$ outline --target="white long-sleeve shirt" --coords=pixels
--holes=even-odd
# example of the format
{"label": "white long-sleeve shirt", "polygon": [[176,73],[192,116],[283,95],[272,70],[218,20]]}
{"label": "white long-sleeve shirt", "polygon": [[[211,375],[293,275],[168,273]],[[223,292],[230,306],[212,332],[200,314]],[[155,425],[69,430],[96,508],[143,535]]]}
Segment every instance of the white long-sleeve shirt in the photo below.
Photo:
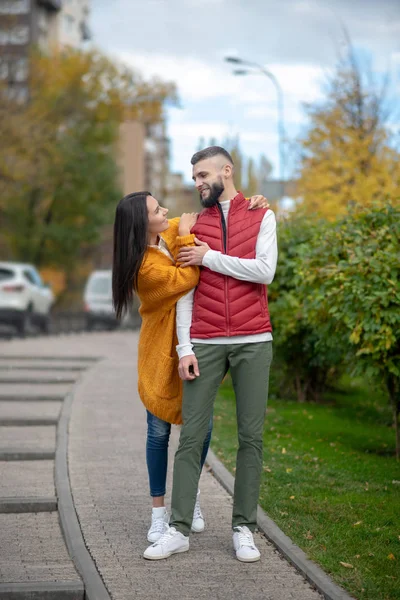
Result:
{"label": "white long-sleeve shirt", "polygon": [[[276,220],[273,211],[268,210],[262,220],[256,244],[256,259],[245,259],[229,256],[218,251],[210,250],[204,256],[202,264],[212,270],[217,272],[240,280],[267,285],[271,283],[274,277],[277,263],[277,254]],[[272,341],[272,334],[268,332],[264,333],[242,336],[220,337],[205,339],[190,338],[190,330],[192,319],[194,292],[194,288],[177,302],[177,313],[176,320],[178,343],[176,348],[180,359],[194,353],[192,343],[205,344],[239,344]],[[230,200],[220,203],[227,226]]]}

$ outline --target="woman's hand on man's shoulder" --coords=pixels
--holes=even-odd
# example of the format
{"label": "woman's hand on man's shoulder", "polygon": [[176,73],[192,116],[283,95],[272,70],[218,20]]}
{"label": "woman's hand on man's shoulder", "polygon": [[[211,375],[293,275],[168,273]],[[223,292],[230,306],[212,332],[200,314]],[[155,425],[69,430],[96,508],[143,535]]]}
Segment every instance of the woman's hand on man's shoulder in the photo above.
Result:
{"label": "woman's hand on man's shoulder", "polygon": [[181,236],[185,236],[190,234],[190,231],[197,221],[198,213],[183,213],[180,219],[179,226],[179,235]]}

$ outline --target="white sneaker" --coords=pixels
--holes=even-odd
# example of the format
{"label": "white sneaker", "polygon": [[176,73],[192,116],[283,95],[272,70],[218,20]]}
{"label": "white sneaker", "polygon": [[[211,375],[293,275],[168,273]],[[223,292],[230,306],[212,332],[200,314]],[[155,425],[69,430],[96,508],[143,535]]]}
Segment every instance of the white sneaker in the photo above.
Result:
{"label": "white sneaker", "polygon": [[173,554],[189,551],[189,537],[185,536],[173,527],[169,527],[166,531],[159,539],[159,540],[147,548],[143,555],[145,559],[152,560],[159,560],[167,558]]}
{"label": "white sneaker", "polygon": [[147,535],[147,540],[152,543],[156,542],[165,532],[168,527],[169,517],[165,507],[161,507],[157,508],[152,508],[152,519],[150,528]]}
{"label": "white sneaker", "polygon": [[197,491],[197,497],[194,510],[192,523],[191,528],[192,531],[198,533],[203,532],[205,528],[205,523],[204,518],[201,511],[200,504],[200,490]]}
{"label": "white sneaker", "polygon": [[260,553],[255,545],[252,532],[245,526],[234,527],[233,542],[234,548],[236,552],[236,556],[239,561],[246,562],[254,562],[260,560]]}

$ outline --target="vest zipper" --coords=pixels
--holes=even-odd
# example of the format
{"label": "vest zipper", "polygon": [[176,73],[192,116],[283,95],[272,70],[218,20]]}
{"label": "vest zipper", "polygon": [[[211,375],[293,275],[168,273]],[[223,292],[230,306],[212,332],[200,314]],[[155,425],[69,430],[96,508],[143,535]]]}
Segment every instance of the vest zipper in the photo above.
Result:
{"label": "vest zipper", "polygon": [[217,205],[220,215],[221,222],[223,235],[223,246],[225,254],[227,253],[227,234],[225,218],[220,204],[218,201]]}
{"label": "vest zipper", "polygon": [[[223,242],[224,253],[227,254],[227,234],[226,223],[222,208],[218,201],[217,206],[220,214],[222,230]],[[225,298],[226,318],[227,332],[227,336],[230,336],[230,317],[229,313],[228,290],[228,277],[224,275],[225,279],[224,285],[225,289]],[[229,212],[228,217],[229,219]]]}

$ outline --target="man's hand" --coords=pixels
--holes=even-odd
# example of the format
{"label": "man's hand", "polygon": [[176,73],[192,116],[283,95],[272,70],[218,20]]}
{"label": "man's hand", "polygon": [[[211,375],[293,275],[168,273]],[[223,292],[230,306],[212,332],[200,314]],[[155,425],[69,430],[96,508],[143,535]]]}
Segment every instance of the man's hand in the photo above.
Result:
{"label": "man's hand", "polygon": [[198,366],[198,362],[195,355],[193,354],[184,357],[180,359],[178,369],[180,378],[185,381],[186,380],[188,381],[193,380],[200,375]]}
{"label": "man's hand", "polygon": [[193,266],[197,265],[198,266],[202,265],[202,261],[204,256],[210,249],[207,243],[201,241],[195,238],[196,247],[182,247],[177,257],[177,262],[181,263],[181,267]]}
{"label": "man's hand", "polygon": [[269,204],[267,199],[262,195],[255,195],[250,198],[249,205],[248,209],[251,210],[262,208],[269,208]]}

